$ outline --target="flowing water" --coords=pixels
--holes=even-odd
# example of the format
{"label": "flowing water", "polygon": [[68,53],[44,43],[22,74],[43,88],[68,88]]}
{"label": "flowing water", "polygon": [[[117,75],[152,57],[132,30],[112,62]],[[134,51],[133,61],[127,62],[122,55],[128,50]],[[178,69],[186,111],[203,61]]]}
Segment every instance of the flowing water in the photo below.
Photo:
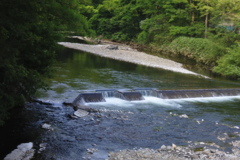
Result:
{"label": "flowing water", "polygon": [[[38,98],[43,101],[53,103],[53,105],[27,104],[24,112],[26,121],[21,131],[26,134],[24,140],[34,141],[37,147],[42,143],[46,144],[46,150],[34,157],[37,159],[59,159],[63,160],[67,159],[78,160],[86,158],[100,160],[106,159],[108,152],[115,151],[122,149],[143,148],[147,147],[156,149],[163,145],[169,145],[173,144],[186,146],[190,144],[198,143],[201,148],[201,141],[213,147],[219,146],[223,151],[231,151],[231,147],[230,143],[240,139],[240,96],[227,96],[203,98],[167,99],[162,99],[145,95],[143,101],[126,101],[118,98],[105,96],[106,102],[87,103],[88,106],[102,111],[98,113],[93,113],[85,117],[77,119],[72,119],[70,115],[74,112],[73,108],[62,105],[63,102],[72,102],[82,90],[86,90],[150,88],[171,90],[182,89],[203,89],[226,88],[240,88],[240,84],[235,82],[211,79],[207,79],[200,77],[167,71],[103,58],[87,53],[70,49],[63,49],[58,55],[58,60],[55,66],[55,76],[48,81],[52,89],[47,91],[39,91]],[[54,129],[53,131],[46,131],[40,128],[43,123],[51,124]],[[93,155],[90,153],[89,149],[94,149]],[[181,117],[186,114],[188,118]]]}

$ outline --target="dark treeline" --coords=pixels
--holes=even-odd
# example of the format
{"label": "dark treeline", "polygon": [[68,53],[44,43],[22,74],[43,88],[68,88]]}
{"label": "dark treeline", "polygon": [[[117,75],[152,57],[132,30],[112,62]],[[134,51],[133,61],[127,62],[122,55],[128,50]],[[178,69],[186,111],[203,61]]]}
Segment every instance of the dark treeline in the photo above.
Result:
{"label": "dark treeline", "polygon": [[44,83],[44,79],[50,75],[51,67],[55,59],[55,51],[57,44],[56,42],[61,38],[60,33],[63,31],[74,31],[77,33],[84,35],[91,33],[86,18],[80,14],[79,8],[80,4],[77,0],[29,0],[0,0],[0,47],[1,45],[0,54],[0,126],[9,116],[9,111],[14,107],[23,106],[24,102],[34,95],[37,89],[45,87]]}
{"label": "dark treeline", "polygon": [[0,3],[0,75],[0,125],[8,116],[8,111],[14,107],[20,106],[33,95],[37,89],[45,87],[44,80],[50,75],[51,67],[54,62],[57,43],[60,39],[63,32],[73,32],[77,35],[88,36],[98,36],[111,39],[116,41],[133,42],[149,46],[161,52],[171,55],[180,55],[196,61],[197,63],[206,65],[213,72],[226,77],[236,79],[240,77],[240,44],[239,46],[240,34],[239,28],[240,22],[240,0],[135,0],[32,0],[1,0]]}

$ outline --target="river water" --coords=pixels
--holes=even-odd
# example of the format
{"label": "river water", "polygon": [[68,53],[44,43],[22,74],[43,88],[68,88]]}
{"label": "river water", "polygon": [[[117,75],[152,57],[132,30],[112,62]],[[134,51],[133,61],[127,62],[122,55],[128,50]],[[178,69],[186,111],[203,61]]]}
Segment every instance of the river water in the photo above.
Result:
{"label": "river water", "polygon": [[[46,145],[46,150],[38,153],[34,159],[48,159],[65,160],[69,159],[73,160],[88,159],[101,160],[106,159],[109,152],[116,151],[121,149],[146,148],[146,147],[156,149],[161,147],[161,145],[169,145],[173,144],[185,146],[192,145],[197,149],[207,145],[209,147],[218,148],[227,152],[231,152],[231,141],[240,140],[240,96],[230,97],[221,97],[178,99],[161,99],[149,96],[144,97],[144,101],[133,101],[131,102],[111,97],[106,97],[106,102],[91,103],[85,104],[90,107],[98,109],[102,112],[96,113],[92,113],[84,118],[74,119],[69,116],[74,112],[73,108],[62,105],[63,102],[72,102],[82,90],[103,89],[122,89],[145,88],[168,89],[192,89],[227,88],[240,88],[240,83],[222,80],[210,79],[152,68],[142,66],[99,57],[91,54],[70,49],[62,49],[58,55],[58,60],[55,66],[55,76],[47,82],[52,86],[49,91],[39,91],[37,95],[40,100],[54,104],[52,105],[42,105],[34,103],[29,103],[21,113],[24,117],[19,127],[15,128],[15,132],[19,131],[17,135],[12,133],[14,143],[33,141],[37,150],[40,144]],[[41,128],[44,123],[50,124],[54,129],[49,131]],[[187,118],[180,116],[185,114],[189,117]]]}

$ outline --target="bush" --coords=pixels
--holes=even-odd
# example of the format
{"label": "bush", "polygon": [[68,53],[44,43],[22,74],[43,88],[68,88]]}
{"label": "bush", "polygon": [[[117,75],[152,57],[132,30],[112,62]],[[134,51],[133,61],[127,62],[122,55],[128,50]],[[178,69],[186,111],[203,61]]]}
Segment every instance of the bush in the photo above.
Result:
{"label": "bush", "polygon": [[145,31],[143,31],[138,35],[137,40],[140,44],[147,44],[149,41],[148,36],[150,35]]}
{"label": "bush", "polygon": [[240,44],[238,44],[238,45],[231,49],[228,49],[228,54],[227,54],[222,57],[217,61],[218,64],[215,68],[214,66],[213,72],[214,72],[227,77],[236,79],[239,78],[240,78]]}
{"label": "bush", "polygon": [[190,59],[192,59],[199,63],[202,63],[208,65],[212,67],[215,65],[217,60],[226,53],[226,52],[225,48],[216,43],[212,42],[211,40],[200,38],[180,37],[174,40],[168,45],[164,48],[169,52],[170,52],[174,54],[179,54],[184,56]]}

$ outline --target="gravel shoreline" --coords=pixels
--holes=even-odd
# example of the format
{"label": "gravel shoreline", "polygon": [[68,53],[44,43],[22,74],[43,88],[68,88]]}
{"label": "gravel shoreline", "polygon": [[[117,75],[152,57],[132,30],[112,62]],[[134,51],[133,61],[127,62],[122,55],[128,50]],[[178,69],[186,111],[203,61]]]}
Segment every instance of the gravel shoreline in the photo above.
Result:
{"label": "gravel shoreline", "polygon": [[[233,153],[229,154],[222,151],[212,149],[208,149],[206,148],[201,151],[195,152],[190,149],[190,148],[186,147],[176,146],[174,144],[171,146],[164,146],[164,145],[160,148],[156,150],[147,148],[141,149],[132,150],[128,150],[128,149],[113,153],[113,152],[109,153],[109,157],[108,160],[239,160],[240,154],[238,148],[237,150],[233,149]],[[240,141],[236,142],[239,146]]]}
{"label": "gravel shoreline", "polygon": [[142,65],[150,67],[159,68],[175,72],[194,75],[199,76],[206,78],[208,78],[208,77],[201,75],[183,68],[182,64],[166,59],[160,57],[147,54],[146,53],[135,50],[126,45],[117,45],[118,49],[110,49],[108,48],[112,46],[111,44],[97,45],[90,45],[77,43],[63,42],[59,42],[58,44],[68,48],[79,50],[87,52],[104,57],[118,60],[133,63]]}

